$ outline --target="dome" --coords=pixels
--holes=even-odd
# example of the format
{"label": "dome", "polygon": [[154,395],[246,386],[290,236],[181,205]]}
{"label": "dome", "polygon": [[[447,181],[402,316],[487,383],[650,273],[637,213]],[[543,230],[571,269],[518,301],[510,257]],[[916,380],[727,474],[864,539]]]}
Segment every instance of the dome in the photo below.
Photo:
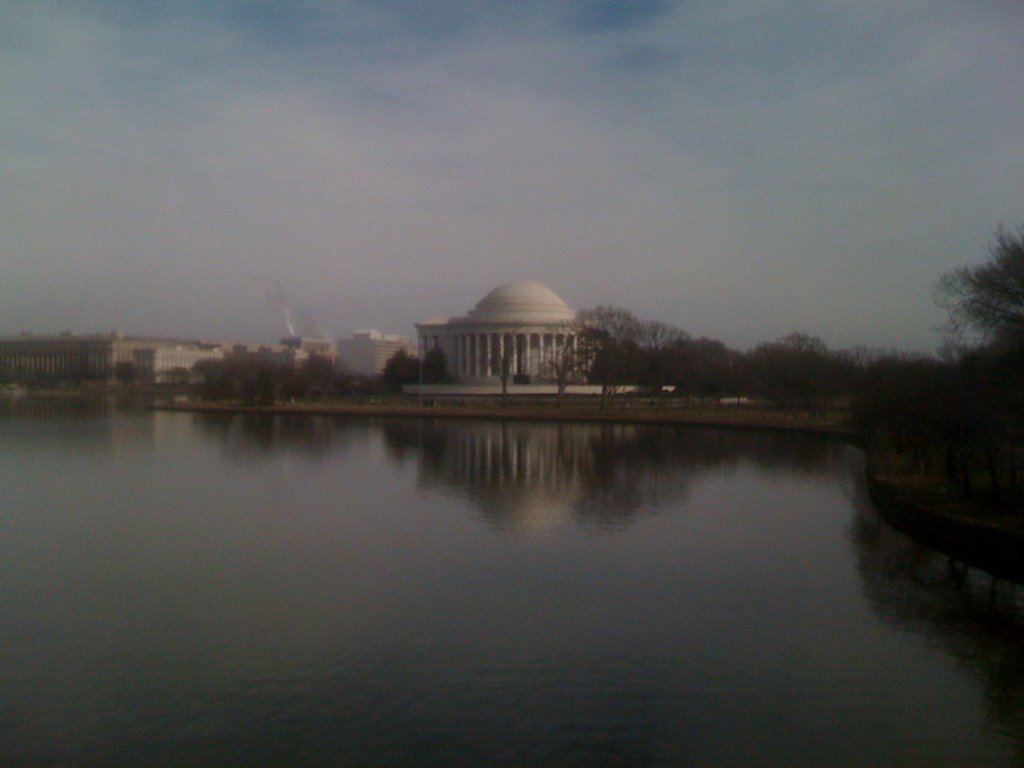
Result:
{"label": "dome", "polygon": [[476,304],[466,317],[470,320],[480,322],[523,323],[543,323],[572,321],[576,314],[560,297],[547,287],[539,283],[527,281],[518,281],[504,284],[494,289]]}

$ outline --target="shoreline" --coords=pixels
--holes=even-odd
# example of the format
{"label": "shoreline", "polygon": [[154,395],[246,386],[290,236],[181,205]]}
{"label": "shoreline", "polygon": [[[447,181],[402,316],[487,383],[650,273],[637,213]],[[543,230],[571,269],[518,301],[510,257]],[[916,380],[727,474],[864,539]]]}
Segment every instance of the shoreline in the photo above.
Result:
{"label": "shoreline", "polygon": [[280,404],[269,406],[248,406],[220,403],[176,403],[152,405],[153,410],[214,414],[248,414],[346,416],[397,418],[434,418],[629,424],[668,426],[688,426],[798,433],[822,437],[856,439],[857,433],[846,425],[828,421],[818,421],[765,411],[677,410],[644,405],[597,410],[568,406],[489,405],[326,404]]}
{"label": "shoreline", "polygon": [[995,579],[1004,579],[1024,584],[1024,517],[1005,516],[986,519],[977,515],[977,509],[965,501],[941,497],[936,493],[917,492],[907,479],[883,474],[874,467],[868,454],[868,465],[865,470],[870,498],[884,521],[893,528],[949,558],[951,566],[957,563],[985,571]]}

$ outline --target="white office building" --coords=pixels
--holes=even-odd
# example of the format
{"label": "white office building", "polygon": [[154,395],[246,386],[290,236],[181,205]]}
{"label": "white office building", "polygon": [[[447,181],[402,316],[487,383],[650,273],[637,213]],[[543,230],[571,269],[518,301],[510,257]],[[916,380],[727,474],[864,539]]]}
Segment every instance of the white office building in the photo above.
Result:
{"label": "white office building", "polygon": [[339,340],[337,346],[339,362],[347,370],[369,376],[378,375],[382,373],[388,360],[398,351],[403,350],[411,356],[417,356],[416,343],[411,337],[384,333],[374,329],[355,331],[350,338]]}

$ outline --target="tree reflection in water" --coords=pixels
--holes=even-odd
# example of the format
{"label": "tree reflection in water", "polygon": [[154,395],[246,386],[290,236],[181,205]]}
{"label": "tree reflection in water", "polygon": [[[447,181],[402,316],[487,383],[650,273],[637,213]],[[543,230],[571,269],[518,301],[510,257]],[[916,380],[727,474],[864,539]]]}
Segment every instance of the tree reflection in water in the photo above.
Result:
{"label": "tree reflection in water", "polygon": [[30,395],[0,399],[0,419],[6,437],[19,439],[19,449],[50,452],[58,442],[62,446],[76,445],[92,454],[101,451],[136,450],[151,446],[155,437],[153,420],[146,408],[148,401],[132,396],[85,396],[78,394],[56,394],[41,396]]}
{"label": "tree reflection in water", "polygon": [[235,415],[213,414],[194,414],[195,423],[206,436],[218,440],[227,457],[245,461],[292,452],[300,453],[304,458],[320,458],[345,450],[368,435],[374,428],[369,420],[341,420],[330,416],[247,414]]}
{"label": "tree reflection in water", "polygon": [[935,646],[955,659],[957,664],[979,683],[983,691],[986,721],[995,730],[1013,739],[1019,759],[1024,763],[1024,585],[997,580],[982,571],[967,568],[897,532],[882,521],[867,496],[865,483],[858,483],[855,510],[851,532],[864,594],[873,611],[882,621],[901,630],[922,634]]}

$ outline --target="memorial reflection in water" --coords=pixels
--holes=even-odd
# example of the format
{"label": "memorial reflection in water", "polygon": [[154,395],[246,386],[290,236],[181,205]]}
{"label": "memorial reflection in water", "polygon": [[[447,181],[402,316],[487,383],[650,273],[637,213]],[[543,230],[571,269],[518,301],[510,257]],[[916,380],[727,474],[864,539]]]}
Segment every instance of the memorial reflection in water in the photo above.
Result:
{"label": "memorial reflection in water", "polygon": [[754,435],[705,429],[679,429],[623,424],[542,424],[511,421],[391,421],[380,424],[393,456],[401,461],[415,455],[421,485],[466,495],[489,522],[504,526],[551,524],[567,518],[604,525],[622,525],[638,515],[655,512],[671,503],[684,501],[694,476],[747,461],[843,481],[849,480],[846,462],[840,459],[848,449],[844,446],[791,435]]}

